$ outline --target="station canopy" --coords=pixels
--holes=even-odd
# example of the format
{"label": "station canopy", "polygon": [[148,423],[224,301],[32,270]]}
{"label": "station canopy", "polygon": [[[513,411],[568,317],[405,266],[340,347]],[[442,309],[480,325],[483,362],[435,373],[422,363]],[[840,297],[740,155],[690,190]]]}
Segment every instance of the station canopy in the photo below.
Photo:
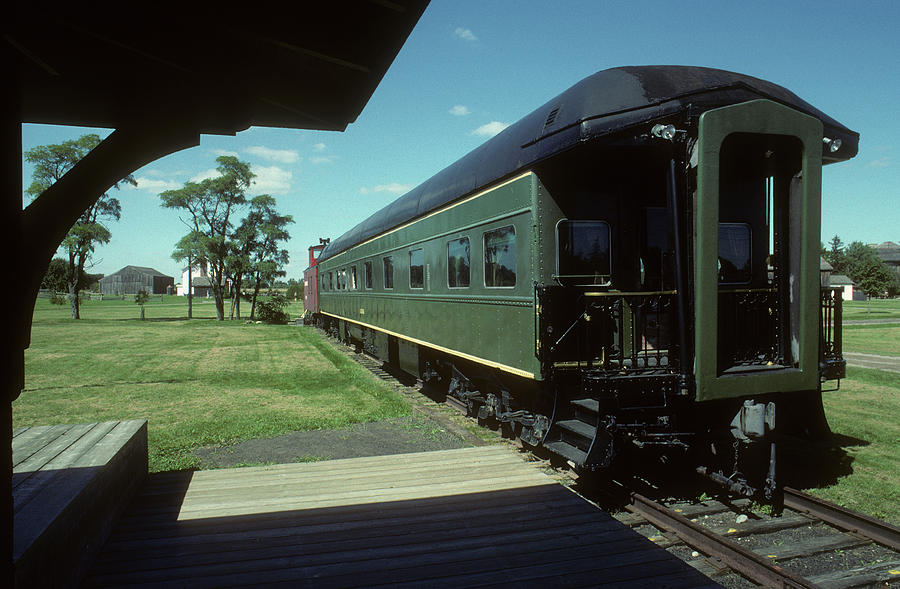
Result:
{"label": "station canopy", "polygon": [[298,2],[266,4],[213,4],[186,2],[171,4],[126,5],[119,3],[65,3],[53,1],[17,3],[4,18],[3,39],[18,76],[20,122],[119,128],[160,120],[183,120],[202,133],[234,133],[251,125],[340,131],[357,118],[428,4],[424,0]]}

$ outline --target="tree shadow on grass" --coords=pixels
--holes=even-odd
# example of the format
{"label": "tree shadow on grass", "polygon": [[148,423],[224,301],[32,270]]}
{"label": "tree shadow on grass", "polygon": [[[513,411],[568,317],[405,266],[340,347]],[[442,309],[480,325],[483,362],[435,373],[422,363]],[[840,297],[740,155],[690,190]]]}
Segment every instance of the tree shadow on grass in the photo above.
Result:
{"label": "tree shadow on grass", "polygon": [[[150,323],[155,322],[172,322],[195,321],[215,321],[216,317],[199,317],[189,318],[185,316],[183,317],[171,317],[155,318],[149,317],[141,320],[139,317],[131,318],[123,318],[115,319],[115,321],[124,322]],[[233,321],[243,321],[243,319],[237,319]],[[228,321],[227,320],[222,322],[224,323]]]}
{"label": "tree shadow on grass", "polygon": [[155,379],[157,380],[135,381],[112,381],[100,383],[76,384],[71,384],[56,386],[33,388],[25,388],[22,392],[48,391],[53,390],[69,390],[89,388],[99,388],[108,387],[112,385],[137,385],[160,384],[181,384],[191,382],[200,382],[201,379]]}

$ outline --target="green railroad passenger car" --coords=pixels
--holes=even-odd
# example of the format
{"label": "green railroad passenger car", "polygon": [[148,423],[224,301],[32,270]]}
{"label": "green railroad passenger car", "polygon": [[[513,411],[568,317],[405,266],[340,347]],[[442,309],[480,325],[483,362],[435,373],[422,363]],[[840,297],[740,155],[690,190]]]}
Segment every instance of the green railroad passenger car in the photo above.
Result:
{"label": "green railroad passenger car", "polygon": [[307,310],[319,325],[398,368],[442,388],[468,405],[472,414],[501,424],[529,444],[540,445],[583,470],[603,469],[631,452],[689,454],[700,471],[739,493],[772,495],[776,490],[775,453],[777,432],[814,434],[828,431],[820,401],[822,382],[844,376],[840,345],[840,298],[819,285],[821,165],[854,157],[859,136],[780,86],[736,73],[699,67],[647,66],[609,69],[585,79],[337,239],[312,248],[307,279]]}

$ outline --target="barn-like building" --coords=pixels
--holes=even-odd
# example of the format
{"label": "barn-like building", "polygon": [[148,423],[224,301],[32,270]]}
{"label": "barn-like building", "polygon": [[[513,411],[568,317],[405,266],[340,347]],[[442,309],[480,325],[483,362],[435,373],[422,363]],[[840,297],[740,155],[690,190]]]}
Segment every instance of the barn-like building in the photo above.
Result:
{"label": "barn-like building", "polygon": [[151,294],[165,294],[174,292],[174,278],[163,274],[152,268],[129,265],[110,275],[100,279],[100,293],[108,295],[136,294],[141,291]]}

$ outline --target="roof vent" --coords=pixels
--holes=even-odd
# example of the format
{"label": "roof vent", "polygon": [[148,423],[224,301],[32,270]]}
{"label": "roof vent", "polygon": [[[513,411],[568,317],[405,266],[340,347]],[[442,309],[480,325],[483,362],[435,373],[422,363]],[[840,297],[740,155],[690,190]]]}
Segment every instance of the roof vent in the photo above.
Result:
{"label": "roof vent", "polygon": [[556,107],[549,113],[545,122],[544,126],[544,130],[550,127],[554,124],[556,117],[559,111],[559,107]]}

